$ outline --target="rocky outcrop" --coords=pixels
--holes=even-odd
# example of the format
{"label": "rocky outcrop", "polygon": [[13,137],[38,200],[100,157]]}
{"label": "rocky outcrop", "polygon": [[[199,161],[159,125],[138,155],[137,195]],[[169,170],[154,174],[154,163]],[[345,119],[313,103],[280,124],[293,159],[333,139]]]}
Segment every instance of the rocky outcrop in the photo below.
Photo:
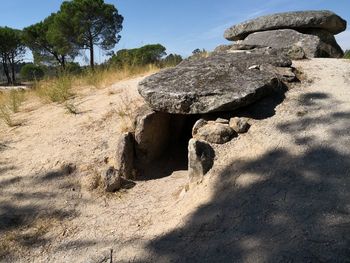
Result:
{"label": "rocky outcrop", "polygon": [[340,33],[346,29],[346,21],[334,13],[329,11],[299,11],[295,12],[290,12],[282,13],[259,17],[233,26],[225,31],[224,36],[226,39],[234,41],[245,39],[249,34],[261,31],[281,29],[294,29],[300,31],[311,29],[321,29],[327,31],[332,34]]}
{"label": "rocky outcrop", "polygon": [[248,105],[273,92],[279,85],[279,81],[275,74],[263,71],[255,70],[250,70],[251,66],[256,65],[268,64],[279,67],[289,67],[292,61],[283,56],[249,53],[243,53],[233,54],[225,52],[218,52],[206,58],[201,58],[193,60],[187,60],[179,64],[177,67],[163,70],[147,78],[140,83],[138,89],[140,94],[148,103],[153,110],[171,113],[190,114],[197,114],[233,110]]}
{"label": "rocky outcrop", "polygon": [[188,162],[189,182],[200,182],[203,177],[212,167],[214,162],[215,154],[214,150],[208,143],[194,139],[189,140],[188,153]]}
{"label": "rocky outcrop", "polygon": [[304,51],[306,56],[310,58],[315,57],[335,57],[339,58],[343,56],[343,52],[337,43],[333,35],[332,35],[326,31],[322,31],[318,30],[309,31],[310,34],[303,34],[291,29],[284,29],[280,30],[273,30],[253,33],[248,36],[243,42],[244,44],[249,45],[261,45],[270,47],[278,49],[279,48],[285,48],[292,49],[293,46],[297,46],[301,47]]}

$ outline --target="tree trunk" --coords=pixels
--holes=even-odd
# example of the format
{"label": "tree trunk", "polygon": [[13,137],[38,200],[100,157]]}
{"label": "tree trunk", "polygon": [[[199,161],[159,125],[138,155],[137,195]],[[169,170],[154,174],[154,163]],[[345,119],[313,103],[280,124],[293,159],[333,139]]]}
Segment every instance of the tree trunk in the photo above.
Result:
{"label": "tree trunk", "polygon": [[8,66],[5,59],[3,57],[2,62],[3,68],[5,75],[7,79],[7,84],[9,85],[11,84],[11,80],[9,72]]}
{"label": "tree trunk", "polygon": [[95,65],[94,58],[94,47],[92,37],[90,40],[90,66],[93,71],[94,67],[94,63]]}
{"label": "tree trunk", "polygon": [[12,74],[12,84],[14,85],[16,82],[16,78],[15,73],[16,75],[15,68],[15,61],[14,54],[12,54],[11,57],[10,62]]}
{"label": "tree trunk", "polygon": [[61,57],[61,65],[63,70],[65,70],[66,66],[66,62],[65,57],[63,54]]}

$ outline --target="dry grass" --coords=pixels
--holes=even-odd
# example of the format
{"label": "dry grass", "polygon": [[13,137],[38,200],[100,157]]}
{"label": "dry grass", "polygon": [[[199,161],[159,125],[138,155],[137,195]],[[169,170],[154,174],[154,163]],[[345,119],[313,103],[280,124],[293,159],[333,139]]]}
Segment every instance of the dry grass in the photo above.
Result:
{"label": "dry grass", "polygon": [[12,91],[0,93],[0,118],[7,126],[11,127],[18,126],[20,123],[14,121],[13,118],[13,114],[19,112],[21,104],[22,104],[25,98],[25,94],[24,91],[22,91],[12,90]]}
{"label": "dry grass", "polygon": [[48,79],[40,81],[35,83],[34,87],[34,91],[36,95],[48,102],[55,102],[62,103],[71,98],[74,94],[72,90],[73,86],[73,80],[71,76],[67,75],[62,75],[62,76],[52,79]]}
{"label": "dry grass", "polygon": [[135,124],[136,110],[138,107],[139,101],[132,99],[127,95],[122,94],[120,99],[118,103],[116,105],[115,112],[118,116],[120,121],[119,123],[120,131],[123,132],[134,132],[135,130]]}
{"label": "dry grass", "polygon": [[159,69],[159,67],[152,65],[146,65],[148,66],[136,67],[124,67],[120,69],[110,68],[100,69],[93,71],[90,70],[80,76],[76,77],[75,82],[78,86],[92,86],[96,88],[104,88],[109,86],[118,81],[126,79],[147,73],[157,72]]}
{"label": "dry grass", "polygon": [[[148,66],[136,67],[124,67],[121,69],[110,68],[102,69],[97,69],[94,71],[89,71],[77,76],[65,74],[55,78],[49,78],[33,83],[33,89],[28,91],[15,91],[0,93],[0,118],[8,127],[18,126],[20,123],[13,121],[13,114],[19,112],[21,109],[21,105],[25,99],[32,100],[35,98],[40,98],[42,102],[49,103],[54,102],[62,104],[70,114],[79,114],[78,110],[75,105],[67,101],[72,98],[75,94],[79,93],[79,90],[85,87],[104,88],[122,80],[146,74],[154,73],[159,71],[159,67],[152,65],[146,65]],[[122,98],[121,102],[113,113],[117,113],[121,120],[121,131],[130,131],[134,130],[132,121],[133,113],[131,106],[134,102],[127,98]],[[109,90],[109,95],[113,95],[115,92]]]}
{"label": "dry grass", "polygon": [[52,102],[63,103],[79,92],[78,90],[87,86],[97,88],[105,88],[119,81],[133,77],[139,76],[144,74],[155,73],[160,69],[154,65],[146,65],[148,66],[136,67],[124,67],[121,69],[109,68],[92,70],[88,70],[80,75],[63,75],[56,78],[47,79],[34,83],[34,93],[45,101],[48,102]]}

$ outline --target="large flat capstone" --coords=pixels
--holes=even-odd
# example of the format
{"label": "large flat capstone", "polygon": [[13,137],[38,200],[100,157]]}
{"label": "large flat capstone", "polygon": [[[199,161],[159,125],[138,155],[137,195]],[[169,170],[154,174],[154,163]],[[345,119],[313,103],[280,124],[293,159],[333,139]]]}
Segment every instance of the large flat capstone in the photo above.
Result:
{"label": "large flat capstone", "polygon": [[334,34],[338,34],[346,29],[346,21],[331,11],[297,11],[295,12],[289,12],[270,15],[259,17],[233,26],[225,31],[224,36],[226,39],[234,41],[245,39],[249,34],[256,32],[279,29],[294,29],[301,32],[306,29],[322,29]]}
{"label": "large flat capstone", "polygon": [[216,53],[206,58],[202,58],[193,60],[185,60],[176,67],[163,70],[147,78],[140,83],[138,89],[140,94],[147,102],[153,110],[171,113],[190,114],[198,114],[233,110],[248,105],[269,94],[279,87],[280,82],[275,74],[270,72],[257,69],[256,65],[262,65],[267,64],[278,67],[289,67],[292,62],[286,57],[274,55],[249,53],[224,53]]}

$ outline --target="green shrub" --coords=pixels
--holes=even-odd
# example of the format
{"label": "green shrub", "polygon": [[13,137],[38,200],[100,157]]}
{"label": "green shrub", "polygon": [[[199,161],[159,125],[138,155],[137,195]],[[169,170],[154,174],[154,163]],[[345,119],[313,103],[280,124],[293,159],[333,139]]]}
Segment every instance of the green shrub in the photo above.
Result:
{"label": "green shrub", "polygon": [[32,64],[27,64],[21,68],[20,74],[22,79],[25,80],[31,81],[35,80],[39,80],[43,78],[45,74],[43,68],[39,66]]}
{"label": "green shrub", "polygon": [[350,59],[350,50],[346,50],[344,54],[344,58],[346,59]]}
{"label": "green shrub", "polygon": [[66,64],[65,72],[69,74],[76,75],[80,74],[81,72],[82,74],[82,69],[80,65],[79,64],[79,63],[74,62],[70,62]]}

